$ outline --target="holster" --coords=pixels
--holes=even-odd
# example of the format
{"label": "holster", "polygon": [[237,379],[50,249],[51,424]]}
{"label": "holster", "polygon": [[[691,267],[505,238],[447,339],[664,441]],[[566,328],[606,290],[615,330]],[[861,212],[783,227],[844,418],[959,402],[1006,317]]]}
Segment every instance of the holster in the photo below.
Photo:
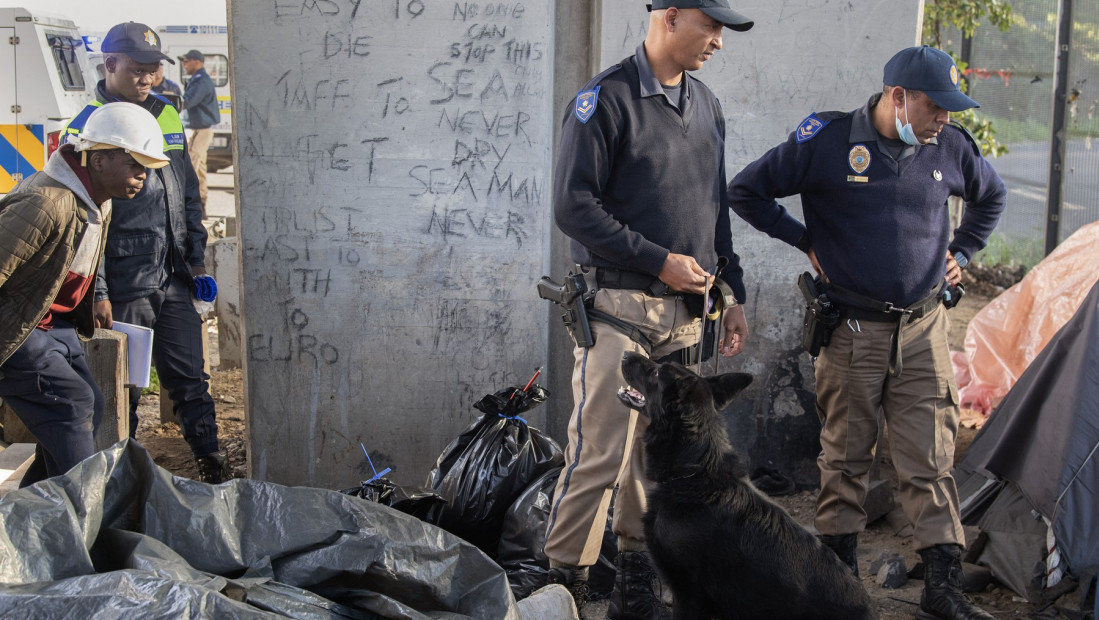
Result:
{"label": "holster", "polygon": [[805,313],[803,321],[802,340],[802,346],[814,357],[819,356],[821,348],[829,344],[831,334],[839,321],[839,312],[823,291],[822,283],[818,278],[814,278],[810,273],[805,272],[798,278],[798,285],[805,299]]}

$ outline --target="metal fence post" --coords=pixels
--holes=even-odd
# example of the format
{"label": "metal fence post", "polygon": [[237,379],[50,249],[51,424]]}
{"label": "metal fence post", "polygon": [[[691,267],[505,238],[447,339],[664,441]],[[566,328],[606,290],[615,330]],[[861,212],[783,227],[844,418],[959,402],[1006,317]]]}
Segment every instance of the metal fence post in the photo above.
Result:
{"label": "metal fence post", "polygon": [[1045,248],[1045,254],[1049,255],[1060,241],[1060,217],[1062,208],[1067,130],[1065,125],[1072,27],[1072,0],[1060,0],[1059,7],[1051,125]]}

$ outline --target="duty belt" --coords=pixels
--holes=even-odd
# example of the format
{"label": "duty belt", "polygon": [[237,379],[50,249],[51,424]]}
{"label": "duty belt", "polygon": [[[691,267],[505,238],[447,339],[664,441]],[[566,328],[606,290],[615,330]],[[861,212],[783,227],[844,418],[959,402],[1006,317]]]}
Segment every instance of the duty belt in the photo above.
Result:
{"label": "duty belt", "polygon": [[597,267],[584,267],[583,270],[594,270],[597,288],[639,290],[656,297],[677,294],[658,278],[646,273],[613,268]]}
{"label": "duty belt", "polygon": [[898,377],[903,369],[900,344],[902,328],[908,323],[919,319],[927,315],[941,303],[940,291],[936,291],[926,297],[907,307],[899,307],[890,302],[884,302],[867,297],[844,287],[829,283],[827,289],[837,291],[843,298],[852,302],[851,304],[836,302],[841,318],[890,323],[896,324],[891,340],[889,363],[890,376]]}

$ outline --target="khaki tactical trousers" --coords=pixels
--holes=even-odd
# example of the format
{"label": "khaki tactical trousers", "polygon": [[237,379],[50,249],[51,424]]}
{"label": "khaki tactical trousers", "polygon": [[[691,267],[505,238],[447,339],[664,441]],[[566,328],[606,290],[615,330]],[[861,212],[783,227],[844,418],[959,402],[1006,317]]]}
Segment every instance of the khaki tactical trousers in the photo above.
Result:
{"label": "khaki tactical trousers", "polygon": [[[597,562],[614,488],[620,487],[614,502],[612,529],[617,536],[644,540],[641,518],[645,509],[645,491],[649,484],[643,473],[642,435],[648,424],[647,418],[630,409],[617,398],[617,389],[625,384],[621,371],[621,360],[626,351],[643,352],[642,347],[606,323],[591,322],[596,345],[587,349],[576,347],[573,380],[574,409],[569,422],[565,465],[557,484],[547,527],[545,554],[550,559],[567,565],[589,566]],[[636,290],[602,289],[597,292],[594,302],[595,308],[639,327],[653,344],[652,358],[657,359],[697,342],[701,333],[701,320],[691,317],[681,297],[653,297]]]}
{"label": "khaki tactical trousers", "polygon": [[868,474],[874,459],[881,411],[887,426],[892,460],[898,476],[902,510],[913,526],[917,550],[938,544],[964,544],[956,486],[951,474],[960,415],[957,393],[947,342],[949,319],[941,305],[927,315],[901,329],[903,369],[899,378],[888,375],[889,345],[896,324],[842,319],[816,363],[817,409],[823,425],[820,438],[823,451],[817,459],[822,478],[815,523],[820,534],[835,535],[861,532],[867,523],[863,507],[868,485]]}

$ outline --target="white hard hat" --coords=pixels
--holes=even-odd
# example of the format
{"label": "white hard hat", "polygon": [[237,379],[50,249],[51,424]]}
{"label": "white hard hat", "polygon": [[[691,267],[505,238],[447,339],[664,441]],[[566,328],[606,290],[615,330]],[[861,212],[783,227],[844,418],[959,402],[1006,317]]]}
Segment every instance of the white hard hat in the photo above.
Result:
{"label": "white hard hat", "polygon": [[147,168],[162,168],[170,163],[163,150],[164,138],[158,123],[151,113],[140,106],[126,102],[110,102],[93,111],[86,122],[84,128],[72,142],[77,152],[84,151],[122,148],[136,160]]}

